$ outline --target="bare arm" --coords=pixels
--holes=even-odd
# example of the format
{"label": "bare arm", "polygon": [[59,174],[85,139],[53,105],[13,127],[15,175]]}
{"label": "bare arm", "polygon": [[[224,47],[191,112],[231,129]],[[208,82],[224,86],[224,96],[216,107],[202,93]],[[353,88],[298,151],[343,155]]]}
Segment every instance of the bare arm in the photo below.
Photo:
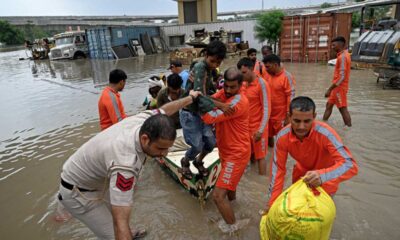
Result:
{"label": "bare arm", "polygon": [[179,110],[188,105],[194,102],[192,101],[202,94],[198,91],[192,91],[194,90],[190,91],[189,96],[185,97],[175,101],[170,102],[162,106],[161,108],[165,113],[166,115],[170,116],[172,115]]}
{"label": "bare arm", "polygon": [[325,94],[325,97],[329,97],[333,89],[335,89],[337,86],[334,82],[327,90]]}
{"label": "bare arm", "polygon": [[113,206],[112,204],[112,212],[114,229],[115,239],[118,240],[132,240],[132,234],[129,226],[129,222],[131,210],[132,209],[131,207],[123,206]]}

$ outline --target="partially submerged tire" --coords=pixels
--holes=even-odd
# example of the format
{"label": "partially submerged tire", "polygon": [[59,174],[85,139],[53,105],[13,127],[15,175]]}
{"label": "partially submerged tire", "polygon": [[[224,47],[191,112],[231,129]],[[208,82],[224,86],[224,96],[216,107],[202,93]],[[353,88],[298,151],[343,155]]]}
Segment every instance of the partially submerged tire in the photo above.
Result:
{"label": "partially submerged tire", "polygon": [[75,53],[73,59],[82,59],[86,58],[86,55],[82,52],[79,51]]}

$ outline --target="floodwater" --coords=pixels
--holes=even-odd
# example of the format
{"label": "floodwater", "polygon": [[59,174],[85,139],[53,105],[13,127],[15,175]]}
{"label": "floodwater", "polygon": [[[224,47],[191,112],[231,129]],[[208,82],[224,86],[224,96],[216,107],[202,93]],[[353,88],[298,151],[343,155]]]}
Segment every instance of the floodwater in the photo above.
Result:
{"label": "floodwater", "polygon": [[[66,159],[87,140],[99,132],[97,106],[97,101],[102,88],[107,82],[109,70],[119,67],[127,72],[128,78],[126,89],[122,93],[122,100],[129,116],[137,112],[147,92],[147,77],[167,71],[168,55],[147,56],[143,58],[119,61],[92,61],[86,60],[50,62],[46,61],[19,61],[18,57],[25,57],[24,51],[0,53],[0,126],[0,235],[2,239],[94,239],[93,234],[76,219],[62,224],[54,221],[55,199],[59,183],[60,170]],[[335,197],[337,215],[330,239],[399,239],[400,187],[400,92],[395,90],[382,90],[371,70],[352,70],[351,77],[349,102],[353,123],[352,129],[344,128],[340,115],[336,108],[329,122],[337,131],[352,152],[359,165],[359,175],[343,184]],[[239,218],[250,218],[250,224],[234,236],[222,235],[212,219],[219,216],[213,201],[208,201],[202,211],[197,201],[181,188],[154,162],[149,161],[146,165],[134,195],[134,205],[131,220],[134,225],[146,226],[149,233],[147,239],[258,239],[259,211],[265,205],[268,178],[258,176],[254,166],[245,175],[239,185],[234,209]],[[319,119],[324,110],[324,91],[329,86],[333,68],[318,64],[296,64],[284,63],[285,67],[294,75],[297,81],[297,95],[308,95],[316,101]],[[237,58],[224,61],[222,69],[236,63]]]}

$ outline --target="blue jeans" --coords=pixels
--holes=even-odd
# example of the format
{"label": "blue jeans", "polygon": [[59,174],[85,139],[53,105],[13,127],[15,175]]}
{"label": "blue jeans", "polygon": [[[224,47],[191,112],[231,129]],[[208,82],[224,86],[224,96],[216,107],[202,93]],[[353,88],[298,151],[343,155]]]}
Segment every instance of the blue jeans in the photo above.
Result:
{"label": "blue jeans", "polygon": [[190,160],[194,160],[199,153],[203,151],[203,152],[207,153],[211,152],[216,144],[215,136],[212,130],[212,126],[204,123],[201,118],[197,113],[193,113],[188,111],[180,110],[180,122],[182,127],[184,138],[186,143],[191,146],[189,150],[185,153],[185,157]]}

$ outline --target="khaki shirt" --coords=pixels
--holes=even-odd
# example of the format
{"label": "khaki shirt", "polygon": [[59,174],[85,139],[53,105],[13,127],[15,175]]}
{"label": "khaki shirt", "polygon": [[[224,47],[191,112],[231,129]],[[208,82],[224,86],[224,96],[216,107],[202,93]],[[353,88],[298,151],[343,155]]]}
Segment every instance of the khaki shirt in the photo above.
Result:
{"label": "khaki shirt", "polygon": [[90,190],[103,191],[109,190],[110,200],[111,204],[117,206],[131,206],[133,202],[132,198],[134,186],[138,178],[146,158],[146,154],[143,151],[140,143],[139,136],[140,128],[145,120],[156,113],[156,111],[146,111],[133,116],[129,117],[101,132],[87,142],[76,151],[65,163],[62,169],[61,178],[67,182],[81,188]]}

